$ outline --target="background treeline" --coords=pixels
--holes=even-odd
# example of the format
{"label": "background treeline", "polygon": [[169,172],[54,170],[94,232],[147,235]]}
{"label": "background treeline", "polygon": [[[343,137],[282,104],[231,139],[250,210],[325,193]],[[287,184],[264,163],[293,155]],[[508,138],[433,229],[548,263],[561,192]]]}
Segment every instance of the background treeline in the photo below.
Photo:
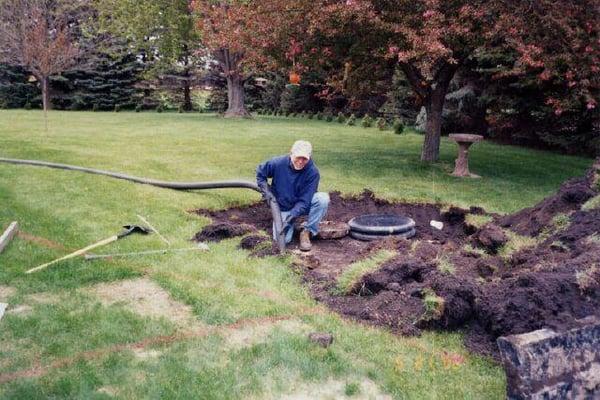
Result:
{"label": "background treeline", "polygon": [[[102,26],[85,22],[97,20],[101,12],[91,7],[70,9],[68,24],[79,45],[81,58],[75,65],[49,77],[50,107],[61,110],[119,111],[129,110],[224,112],[228,109],[228,82],[209,54],[198,50],[193,18],[186,1],[177,1],[180,7],[171,14],[154,13],[163,19],[154,22],[155,30],[147,19],[135,22],[135,14],[121,16],[126,26]],[[592,105],[562,82],[540,79],[539,72],[534,70],[516,75],[509,72],[519,60],[514,51],[500,47],[474,53],[458,70],[451,81],[444,106],[441,133],[458,132],[480,133],[493,140],[566,152],[591,155],[600,153],[600,108]],[[299,85],[289,85],[288,75],[291,70],[267,64],[246,74],[243,81],[245,107],[248,111],[274,115],[316,115],[327,120],[368,117],[386,121],[390,125],[398,121],[424,131],[426,122],[423,100],[416,95],[403,71],[395,64],[377,60],[365,53],[372,62],[364,62],[364,67],[353,67],[349,64],[338,74],[343,75],[343,89],[331,84],[331,72],[316,68],[303,71]],[[24,67],[0,63],[0,108],[42,108],[41,83]],[[164,26],[174,26],[178,29],[164,30]],[[168,2],[160,9],[167,9],[172,4]]]}

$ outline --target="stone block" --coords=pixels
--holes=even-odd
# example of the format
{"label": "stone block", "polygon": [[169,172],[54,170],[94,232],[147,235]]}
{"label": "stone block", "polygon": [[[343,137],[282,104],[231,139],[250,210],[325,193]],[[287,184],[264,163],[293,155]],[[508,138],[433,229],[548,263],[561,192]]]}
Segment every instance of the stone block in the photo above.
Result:
{"label": "stone block", "polygon": [[543,329],[519,335],[500,337],[497,341],[507,377],[507,398],[512,400],[531,399],[549,400],[558,399],[600,399],[600,320],[592,316],[580,321],[580,326],[565,332],[558,332],[548,329]]}

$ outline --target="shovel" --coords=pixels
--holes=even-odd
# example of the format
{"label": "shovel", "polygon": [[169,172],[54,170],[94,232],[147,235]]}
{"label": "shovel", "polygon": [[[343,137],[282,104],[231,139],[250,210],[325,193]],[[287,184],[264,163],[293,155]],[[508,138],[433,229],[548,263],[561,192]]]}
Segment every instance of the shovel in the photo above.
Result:
{"label": "shovel", "polygon": [[90,250],[116,241],[120,239],[133,233],[149,234],[152,231],[148,228],[143,226],[135,225],[124,225],[125,230],[118,234],[105,239],[95,243],[62,257],[28,270],[26,273],[29,274],[45,268],[58,262],[78,256],[83,254]]}

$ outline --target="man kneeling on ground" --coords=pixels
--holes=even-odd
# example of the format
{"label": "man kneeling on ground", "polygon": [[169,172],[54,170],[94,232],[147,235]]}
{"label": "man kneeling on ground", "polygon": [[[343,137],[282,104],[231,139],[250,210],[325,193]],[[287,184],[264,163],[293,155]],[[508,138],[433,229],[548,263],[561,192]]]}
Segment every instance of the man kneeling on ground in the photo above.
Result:
{"label": "man kneeling on ground", "polygon": [[[324,192],[317,192],[320,176],[319,171],[311,158],[312,154],[312,146],[308,141],[298,140],[293,145],[289,154],[272,158],[258,166],[256,172],[256,181],[266,200],[276,200],[280,208],[285,236],[285,243],[292,241],[294,221],[302,215],[308,215],[307,220],[303,225],[300,235],[300,250],[308,252],[311,248],[310,237],[318,234],[319,224],[327,212],[330,199],[328,194]],[[268,183],[269,178],[271,179],[271,187]],[[275,239],[275,231],[273,227],[273,234]]]}

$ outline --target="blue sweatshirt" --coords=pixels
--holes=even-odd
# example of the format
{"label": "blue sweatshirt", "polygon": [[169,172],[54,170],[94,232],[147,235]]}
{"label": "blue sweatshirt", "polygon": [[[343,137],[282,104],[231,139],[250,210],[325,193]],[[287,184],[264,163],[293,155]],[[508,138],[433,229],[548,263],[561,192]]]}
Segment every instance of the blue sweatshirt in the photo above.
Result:
{"label": "blue sweatshirt", "polygon": [[285,155],[273,158],[259,165],[256,171],[256,179],[259,186],[264,183],[266,183],[268,178],[272,178],[271,189],[282,211],[289,211],[291,216],[294,218],[308,213],[313,196],[317,191],[320,178],[319,171],[311,158],[302,170],[295,170],[293,166],[289,155]]}

